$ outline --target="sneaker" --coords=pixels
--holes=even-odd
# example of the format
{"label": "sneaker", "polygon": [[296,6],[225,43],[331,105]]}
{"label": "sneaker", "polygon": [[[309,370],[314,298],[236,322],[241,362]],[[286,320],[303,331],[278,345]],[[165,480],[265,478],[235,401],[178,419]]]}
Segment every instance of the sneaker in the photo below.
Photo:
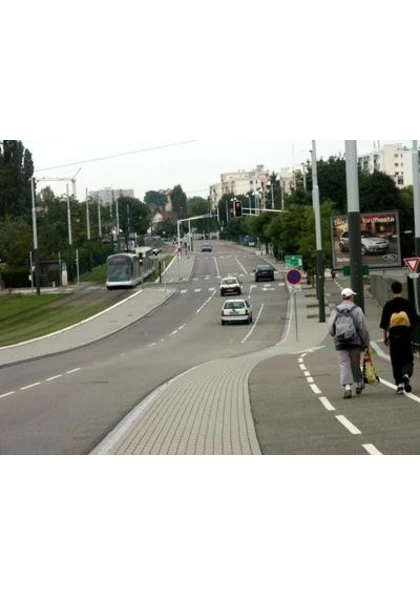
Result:
{"label": "sneaker", "polygon": [[359,395],[362,393],[365,388],[365,384],[363,383],[361,383],[356,385],[356,394]]}
{"label": "sneaker", "polygon": [[407,374],[403,376],[404,387],[404,391],[407,393],[411,393],[412,391],[412,387],[411,385],[409,376]]}
{"label": "sneaker", "polygon": [[351,399],[352,397],[352,391],[351,386],[346,386],[344,395],[344,399]]}
{"label": "sneaker", "polygon": [[404,395],[404,386],[405,385],[401,384],[399,385],[398,385],[396,393],[398,395]]}

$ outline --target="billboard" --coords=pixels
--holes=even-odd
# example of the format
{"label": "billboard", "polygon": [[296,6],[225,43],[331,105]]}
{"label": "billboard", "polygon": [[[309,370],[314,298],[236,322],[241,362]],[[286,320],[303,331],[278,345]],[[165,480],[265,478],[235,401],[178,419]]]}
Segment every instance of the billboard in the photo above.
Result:
{"label": "billboard", "polygon": [[[361,214],[361,236],[363,264],[373,268],[402,267],[399,215],[398,211],[388,212]],[[351,266],[348,217],[345,215],[332,217],[332,244],[333,268],[340,269],[346,266]]]}

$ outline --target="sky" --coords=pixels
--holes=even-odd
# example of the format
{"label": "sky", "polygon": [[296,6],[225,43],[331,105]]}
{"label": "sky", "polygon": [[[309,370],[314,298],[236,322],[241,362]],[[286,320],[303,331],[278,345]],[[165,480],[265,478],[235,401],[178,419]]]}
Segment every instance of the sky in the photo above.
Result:
{"label": "sky", "polygon": [[[87,190],[92,191],[110,186],[116,189],[134,189],[136,197],[142,199],[147,191],[171,188],[180,183],[188,197],[199,196],[207,198],[210,185],[219,182],[221,173],[251,170],[258,165],[277,172],[281,169],[295,167],[310,158],[312,140],[234,140],[221,141],[216,140],[120,141],[85,141],[77,143],[70,141],[23,140],[24,145],[33,153],[37,179],[72,178],[80,170],[77,176],[77,191],[79,200],[83,200]],[[344,140],[318,140],[317,145],[317,156],[326,158],[344,153]],[[65,193],[68,181],[45,181],[38,184],[39,188],[49,184],[57,195]],[[370,152],[376,140],[360,140],[358,146],[359,153]],[[114,155],[126,155],[89,163],[81,162]],[[410,142],[392,140],[383,142]],[[145,150],[136,154],[125,154]],[[60,167],[72,163],[70,167]]]}

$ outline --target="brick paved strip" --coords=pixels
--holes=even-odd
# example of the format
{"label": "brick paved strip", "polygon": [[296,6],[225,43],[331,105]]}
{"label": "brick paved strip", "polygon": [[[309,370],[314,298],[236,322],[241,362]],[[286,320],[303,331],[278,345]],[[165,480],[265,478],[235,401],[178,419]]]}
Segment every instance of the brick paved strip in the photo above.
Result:
{"label": "brick paved strip", "polygon": [[125,454],[138,455],[259,455],[260,451],[254,427],[250,406],[248,383],[249,376],[259,357],[251,355],[239,358],[214,361],[196,368],[177,378],[161,391],[157,398],[150,397],[151,403],[145,406],[137,420],[132,420],[127,430],[106,453],[121,455]]}

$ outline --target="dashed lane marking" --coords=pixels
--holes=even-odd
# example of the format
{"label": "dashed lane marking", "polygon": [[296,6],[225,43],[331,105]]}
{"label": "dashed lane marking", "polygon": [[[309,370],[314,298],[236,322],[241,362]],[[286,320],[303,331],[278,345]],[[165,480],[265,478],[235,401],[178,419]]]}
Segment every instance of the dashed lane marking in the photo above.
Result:
{"label": "dashed lane marking", "polygon": [[331,412],[336,410],[329,400],[325,397],[320,397],[319,399],[320,401],[326,409],[327,410]]}
{"label": "dashed lane marking", "polygon": [[384,455],[372,444],[364,444],[362,447],[371,455]]}
{"label": "dashed lane marking", "polygon": [[16,393],[13,391],[11,392],[10,392],[0,395],[0,399],[2,399],[12,395]]}
{"label": "dashed lane marking", "polygon": [[58,374],[60,375],[53,376],[47,379],[46,382],[51,382],[64,376],[62,375],[64,374]]}
{"label": "dashed lane marking", "polygon": [[21,388],[20,387],[20,391],[25,391],[31,389],[40,385],[41,385],[41,382],[37,382],[30,385],[26,386],[25,386]]}
{"label": "dashed lane marking", "polygon": [[66,372],[68,376],[69,375],[79,372],[80,370],[81,372],[81,368],[76,368]]}
{"label": "dashed lane marking", "polygon": [[322,391],[314,384],[309,384],[313,392],[317,395],[323,394],[322,393]]}
{"label": "dashed lane marking", "polygon": [[344,416],[342,415],[337,415],[336,418],[352,435],[361,435],[362,433],[359,429]]}

